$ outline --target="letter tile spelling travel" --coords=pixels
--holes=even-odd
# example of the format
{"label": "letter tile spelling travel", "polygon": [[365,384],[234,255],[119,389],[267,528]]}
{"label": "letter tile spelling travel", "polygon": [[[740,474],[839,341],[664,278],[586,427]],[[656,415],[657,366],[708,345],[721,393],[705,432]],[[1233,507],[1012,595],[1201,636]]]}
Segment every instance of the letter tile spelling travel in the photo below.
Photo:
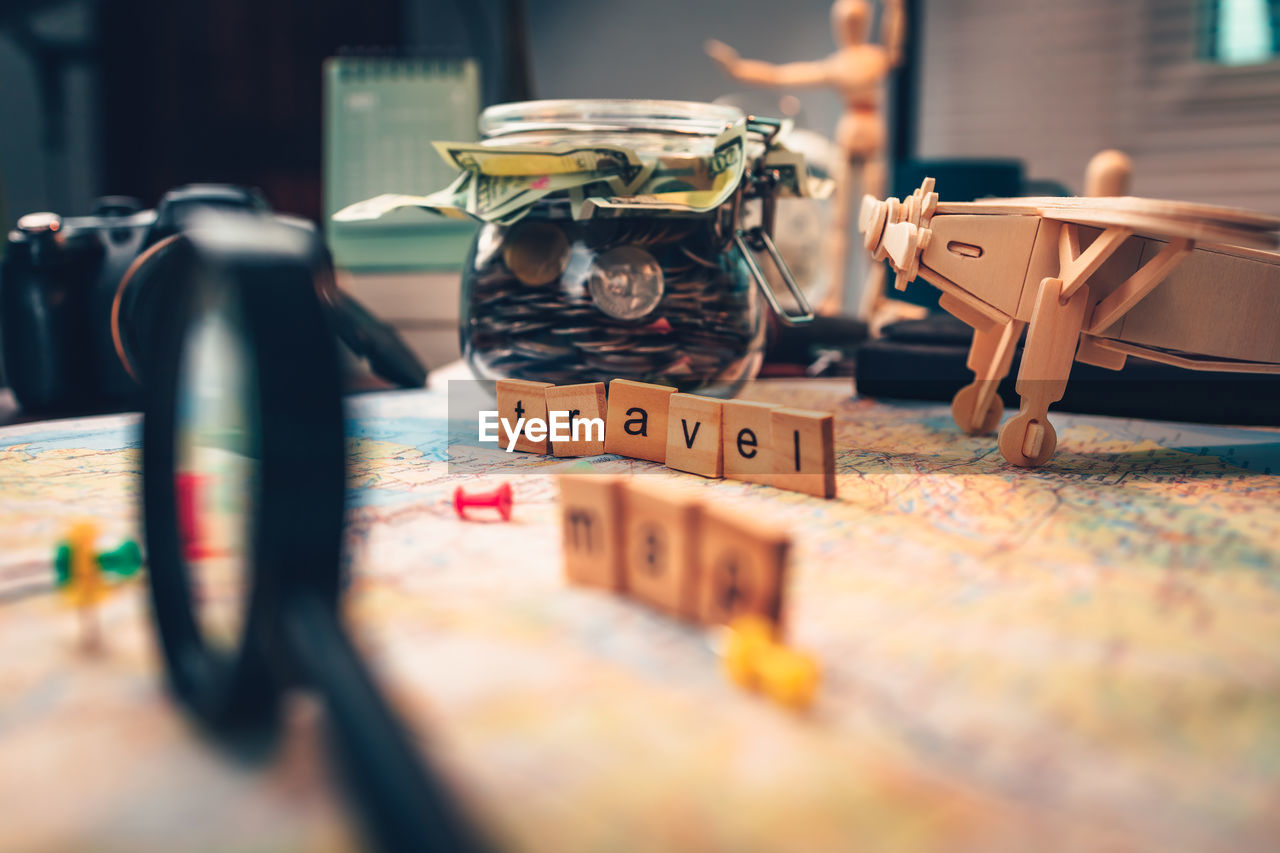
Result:
{"label": "letter tile spelling travel", "polygon": [[724,401],[723,408],[722,439],[723,451],[723,475],[727,478],[771,486],[773,480],[772,434],[771,415],[778,406],[771,404],[746,401]]}
{"label": "letter tile spelling travel", "polygon": [[[506,379],[497,381],[496,386],[500,446],[505,449],[509,446],[510,440],[507,423],[514,427],[521,418],[527,420],[534,418],[545,421],[547,414],[544,389],[553,387],[551,383]],[[550,453],[549,442],[546,437],[539,441],[532,441],[522,428],[513,450],[545,454]]]}
{"label": "letter tile spelling travel", "polygon": [[723,452],[721,433],[723,402],[706,397],[680,393],[670,396],[666,458],[666,465],[671,468],[713,478],[723,477]]}
{"label": "letter tile spelling travel", "polygon": [[608,423],[605,445],[605,452],[661,463],[666,462],[669,399],[676,389],[671,387],[619,379],[609,382]]}
{"label": "letter tile spelling travel", "polygon": [[836,493],[834,457],[834,420],[831,414],[792,409],[778,409],[771,413],[771,425],[774,467],[773,485],[779,488],[801,492],[825,498],[833,498]]}
{"label": "letter tile spelling travel", "polygon": [[[602,382],[575,385],[555,386],[545,389],[546,404],[552,454],[558,457],[595,455],[604,453],[606,417],[605,386]],[[557,440],[557,431],[563,434],[565,440]]]}

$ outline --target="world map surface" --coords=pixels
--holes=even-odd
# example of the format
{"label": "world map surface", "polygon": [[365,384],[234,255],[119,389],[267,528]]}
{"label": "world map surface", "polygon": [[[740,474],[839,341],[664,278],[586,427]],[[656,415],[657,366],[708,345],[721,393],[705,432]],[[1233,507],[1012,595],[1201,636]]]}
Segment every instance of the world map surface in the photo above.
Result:
{"label": "world map surface", "polygon": [[[444,389],[366,395],[349,400],[346,619],[394,705],[475,816],[501,846],[517,850],[710,849],[1270,849],[1280,837],[1280,486],[1280,432],[1055,415],[1059,453],[1047,467],[1024,471],[1003,462],[992,438],[959,434],[945,406],[858,400],[843,382],[753,382],[742,397],[835,413],[838,497],[831,501],[735,481],[709,480],[613,455],[589,459],[590,469],[654,478],[789,530],[793,538],[787,597],[788,641],[819,660],[824,680],[812,710],[799,715],[739,689],[722,674],[719,631],[679,622],[620,596],[568,586],[561,575],[555,476],[582,461],[477,450],[460,466]],[[51,549],[74,519],[94,517],[107,545],[138,532],[139,420],[129,415],[2,428],[0,441],[0,768],[0,812],[25,818],[0,822],[0,849],[138,849],[182,841],[188,848],[345,848],[354,842],[322,745],[323,709],[297,701],[284,745],[264,769],[223,760],[167,700],[150,629],[145,583],[129,582],[100,609],[108,652],[86,659],[76,648],[76,620],[52,588]],[[506,479],[516,495],[512,522],[458,521],[450,504],[455,486],[479,491]]]}

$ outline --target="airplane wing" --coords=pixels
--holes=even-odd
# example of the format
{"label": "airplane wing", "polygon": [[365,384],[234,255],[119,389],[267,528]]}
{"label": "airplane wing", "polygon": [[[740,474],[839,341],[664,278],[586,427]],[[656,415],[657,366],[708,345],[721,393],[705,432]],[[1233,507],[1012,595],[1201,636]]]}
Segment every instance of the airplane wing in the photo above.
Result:
{"label": "airplane wing", "polygon": [[1255,212],[1225,207],[1132,197],[1094,198],[1029,197],[1010,199],[986,199],[974,202],[938,204],[936,213],[977,213],[1036,214],[1048,219],[1104,228],[1112,226],[1127,227],[1142,235],[1157,238],[1187,238],[1203,243],[1233,245],[1272,250],[1280,246],[1280,218]]}

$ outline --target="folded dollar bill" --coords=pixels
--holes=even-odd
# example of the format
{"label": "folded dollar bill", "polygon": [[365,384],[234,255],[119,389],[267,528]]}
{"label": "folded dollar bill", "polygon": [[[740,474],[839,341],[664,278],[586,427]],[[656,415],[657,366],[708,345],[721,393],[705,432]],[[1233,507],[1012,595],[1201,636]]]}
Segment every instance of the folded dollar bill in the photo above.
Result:
{"label": "folded dollar bill", "polygon": [[[746,121],[739,121],[720,134],[709,157],[670,151],[648,156],[618,145],[498,146],[477,143],[433,142],[438,153],[461,173],[448,187],[425,196],[385,194],[353,204],[333,214],[336,221],[372,220],[402,207],[418,207],[446,216],[509,224],[521,218],[540,200],[557,193],[569,198],[571,215],[576,219],[644,212],[668,215],[689,215],[713,210],[732,197],[747,170],[748,136]],[[821,197],[830,191],[829,183],[808,175],[802,155],[773,145],[763,156],[763,167],[775,170],[780,194]]]}
{"label": "folded dollar bill", "polygon": [[764,160],[764,167],[774,172],[777,176],[777,188],[780,196],[787,196],[815,198],[828,198],[834,190],[834,181],[829,178],[820,178],[809,174],[802,154],[779,147],[767,151]]}

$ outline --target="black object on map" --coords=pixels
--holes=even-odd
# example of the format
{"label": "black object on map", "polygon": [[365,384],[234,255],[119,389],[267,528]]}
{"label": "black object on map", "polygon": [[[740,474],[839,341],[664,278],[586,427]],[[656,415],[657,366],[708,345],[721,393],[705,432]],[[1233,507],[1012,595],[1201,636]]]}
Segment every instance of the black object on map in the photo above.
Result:
{"label": "black object on map", "polygon": [[[1064,397],[1052,410],[1091,414],[1217,424],[1280,426],[1280,376],[1191,371],[1130,356],[1120,372],[1080,363],[1074,363]],[[949,315],[935,315],[923,320],[899,322],[886,327],[882,338],[865,343],[857,352],[854,383],[859,395],[874,398],[927,400],[950,402],[956,391],[974,379],[966,364],[972,329]],[[998,388],[1005,405],[1016,408],[1020,402],[1015,388],[1021,353],[1020,345],[1009,374]]]}
{"label": "black object on map", "polygon": [[184,238],[188,247],[173,264],[189,285],[157,291],[157,308],[167,319],[142,343],[150,371],[143,427],[143,501],[153,619],[171,693],[222,748],[243,756],[246,746],[277,743],[285,724],[280,712],[285,693],[301,688],[319,695],[346,785],[374,845],[385,850],[478,850],[484,846],[383,696],[345,631],[338,606],[343,580],[342,557],[347,454],[338,349],[314,280],[309,245],[287,224],[242,212],[221,214]]}
{"label": "black object on map", "polygon": [[[159,306],[167,303],[165,291],[190,284],[182,275],[190,248],[182,236],[201,225],[212,212],[230,211],[253,217],[267,230],[288,234],[295,243],[304,244],[310,271],[331,331],[387,381],[402,387],[421,387],[427,372],[391,327],[382,323],[336,286],[330,254],[315,226],[305,220],[274,213],[257,191],[229,185],[195,184],[168,191],[154,210],[143,210],[138,200],[116,196],[100,198],[91,216],[65,218],[50,212],[23,215],[8,236],[7,249],[0,267],[0,315],[5,373],[19,402],[27,411],[71,413],[134,406],[151,368],[144,357],[148,339],[172,320]],[[251,259],[257,245],[247,239],[238,246]],[[292,319],[281,315],[275,321],[283,326]]]}

